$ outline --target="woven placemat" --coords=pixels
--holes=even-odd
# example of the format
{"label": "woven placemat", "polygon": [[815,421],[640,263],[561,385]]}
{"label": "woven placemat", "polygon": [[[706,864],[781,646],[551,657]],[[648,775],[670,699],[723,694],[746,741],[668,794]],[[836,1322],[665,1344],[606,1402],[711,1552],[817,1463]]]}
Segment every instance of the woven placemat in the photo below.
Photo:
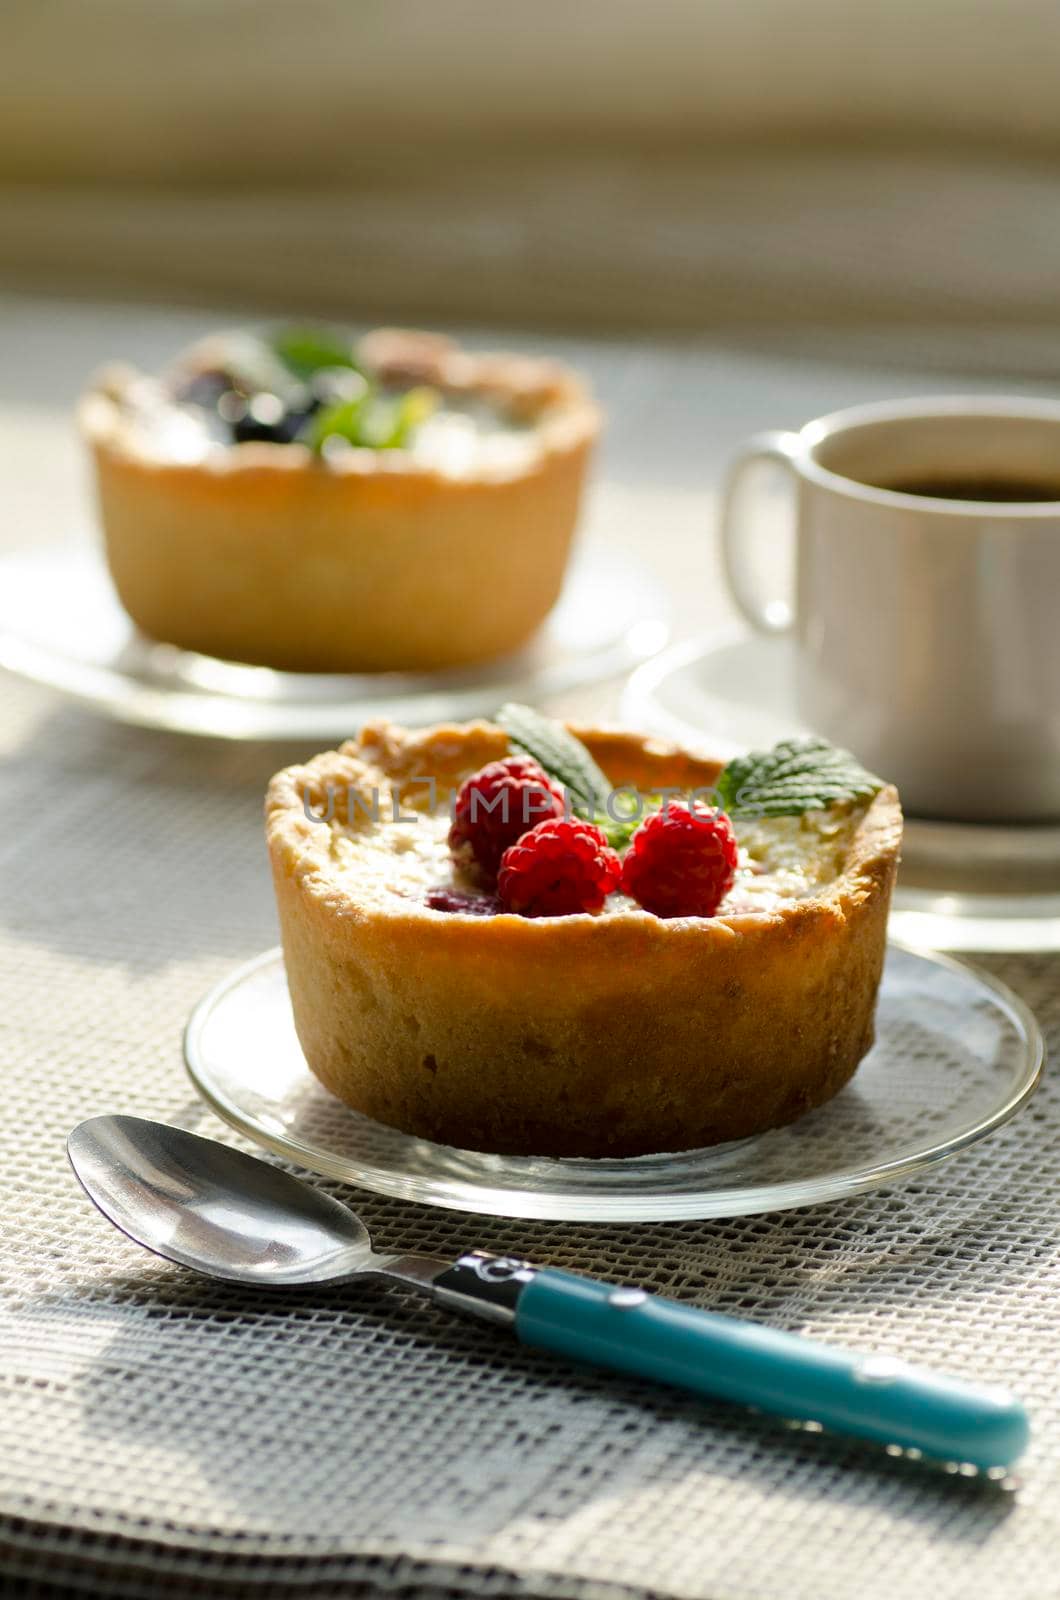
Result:
{"label": "woven placemat", "polygon": [[[446,1254],[470,1243],[512,1250],[870,1350],[881,1349],[1015,1387],[1032,1409],[1036,1434],[1014,1493],[625,1379],[569,1369],[391,1287],[258,1295],[194,1278],[137,1250],[87,1205],[65,1165],[64,1135],[82,1116],[127,1110],[229,1137],[194,1098],[181,1066],[180,1033],[189,1009],[211,982],[277,938],[260,832],[261,792],[271,770],[308,750],[189,741],[109,724],[24,685],[0,683],[0,1041],[4,1090],[0,1138],[6,1194],[0,1274],[0,1572],[24,1593],[267,1595],[384,1593],[396,1596],[697,1596],[717,1600],[962,1600],[1060,1596],[1060,1436],[1055,1371],[1060,1329],[1060,1105],[1050,1082],[1007,1129],[928,1177],[833,1206],[721,1222],[612,1227],[514,1223],[353,1196],[383,1247]],[[1026,997],[1060,1044],[1060,962],[1013,957],[988,964]]]}

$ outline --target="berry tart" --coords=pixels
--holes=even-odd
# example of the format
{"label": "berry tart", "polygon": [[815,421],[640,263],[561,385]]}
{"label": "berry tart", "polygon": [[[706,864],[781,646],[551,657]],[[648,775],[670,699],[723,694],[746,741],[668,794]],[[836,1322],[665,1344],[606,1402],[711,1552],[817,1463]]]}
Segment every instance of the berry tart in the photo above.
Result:
{"label": "berry tart", "polygon": [[745,1137],[793,1120],[840,1090],[870,1046],[902,825],[898,796],[843,752],[811,739],[721,764],[630,733],[567,728],[513,705],[492,722],[408,732],[387,724],[368,725],[357,740],[274,777],[267,798],[267,831],[295,1023],[308,1064],[322,1083],[350,1106],[388,1125],[451,1146],[510,1154],[593,1157],[676,1151]]}
{"label": "berry tart", "polygon": [[542,622],[560,592],[599,414],[579,377],[553,362],[516,356],[468,354],[444,336],[380,329],[355,346],[323,330],[295,329],[267,335],[225,334],[202,340],[158,380],[118,366],[105,371],[80,403],[80,423],[93,452],[108,565],[123,606],[145,635],[205,654],[292,671],[432,670],[482,661],[518,649]]}

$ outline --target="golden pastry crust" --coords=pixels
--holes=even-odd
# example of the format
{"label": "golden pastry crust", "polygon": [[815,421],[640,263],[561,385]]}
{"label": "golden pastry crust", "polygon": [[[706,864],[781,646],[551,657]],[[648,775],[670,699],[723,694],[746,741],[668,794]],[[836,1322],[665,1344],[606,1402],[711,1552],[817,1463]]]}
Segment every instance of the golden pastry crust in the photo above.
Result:
{"label": "golden pastry crust", "polygon": [[[427,382],[454,396],[493,402],[528,424],[527,449],[451,472],[403,450],[352,449],[324,460],[300,444],[251,443],[220,448],[183,462],[137,427],[135,398],[139,375],[121,368],[104,375],[82,401],[79,421],[93,453],[108,564],[123,607],[145,634],[204,654],[294,671],[335,672],[438,669],[481,661],[516,650],[536,631],[560,593],[592,446],[599,431],[600,415],[577,375],[551,362],[501,355],[470,355],[440,336],[381,329],[363,342],[362,351],[383,380]],[[212,345],[205,340],[192,356],[206,366]]]}
{"label": "golden pastry crust", "polygon": [[[274,777],[267,798],[267,833],[295,1022],[308,1063],[323,1084],[352,1107],[384,1123],[444,1144],[503,1153],[575,1156],[625,1156],[692,1148],[748,1136],[790,1121],[830,1098],[846,1083],[873,1042],[874,1013],[902,827],[897,792],[880,790],[853,832],[839,876],[810,897],[770,911],[662,921],[647,913],[532,919],[437,913],[413,902],[359,895],[354,880],[330,871],[325,827],[306,816],[306,797],[320,811],[327,786],[384,784],[430,773],[440,782],[462,779],[509,748],[502,729],[483,723],[410,734],[389,726],[368,727],[359,740]],[[710,786],[721,765],[634,735],[577,728],[578,733],[613,781],[651,788]]]}

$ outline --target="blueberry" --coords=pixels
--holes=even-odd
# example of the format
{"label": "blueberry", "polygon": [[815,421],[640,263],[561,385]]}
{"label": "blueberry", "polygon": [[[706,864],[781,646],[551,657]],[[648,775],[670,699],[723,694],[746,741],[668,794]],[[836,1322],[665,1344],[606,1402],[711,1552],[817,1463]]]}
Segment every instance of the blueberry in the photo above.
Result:
{"label": "blueberry", "polygon": [[295,383],[280,394],[264,389],[251,389],[247,381],[218,368],[195,373],[181,380],[173,390],[179,403],[197,405],[216,414],[227,436],[235,443],[252,442],[290,443],[297,439],[309,419],[324,406],[355,398],[367,388],[364,378],[352,369],[326,368],[314,374],[307,384]]}
{"label": "blueberry", "polygon": [[249,397],[240,396],[233,393],[225,395],[219,405],[220,414],[229,425],[235,442],[260,442],[289,443],[295,440],[305,423],[312,409],[304,403],[289,407],[276,395],[269,392],[260,392]]}

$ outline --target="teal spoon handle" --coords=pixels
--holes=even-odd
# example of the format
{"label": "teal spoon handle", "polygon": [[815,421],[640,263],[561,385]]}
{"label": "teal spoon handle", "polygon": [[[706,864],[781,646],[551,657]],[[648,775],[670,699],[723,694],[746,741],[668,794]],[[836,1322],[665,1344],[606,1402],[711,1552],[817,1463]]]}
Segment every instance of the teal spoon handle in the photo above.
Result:
{"label": "teal spoon handle", "polygon": [[643,1290],[618,1288],[549,1267],[528,1273],[515,1305],[514,1328],[521,1342],[577,1360],[796,1419],[811,1420],[835,1431],[916,1450],[940,1460],[967,1463],[984,1470],[1009,1467],[1023,1452],[1029,1437],[1028,1419],[1022,1405],[1003,1389],[968,1384],[883,1356],[868,1356],[645,1294]]}

